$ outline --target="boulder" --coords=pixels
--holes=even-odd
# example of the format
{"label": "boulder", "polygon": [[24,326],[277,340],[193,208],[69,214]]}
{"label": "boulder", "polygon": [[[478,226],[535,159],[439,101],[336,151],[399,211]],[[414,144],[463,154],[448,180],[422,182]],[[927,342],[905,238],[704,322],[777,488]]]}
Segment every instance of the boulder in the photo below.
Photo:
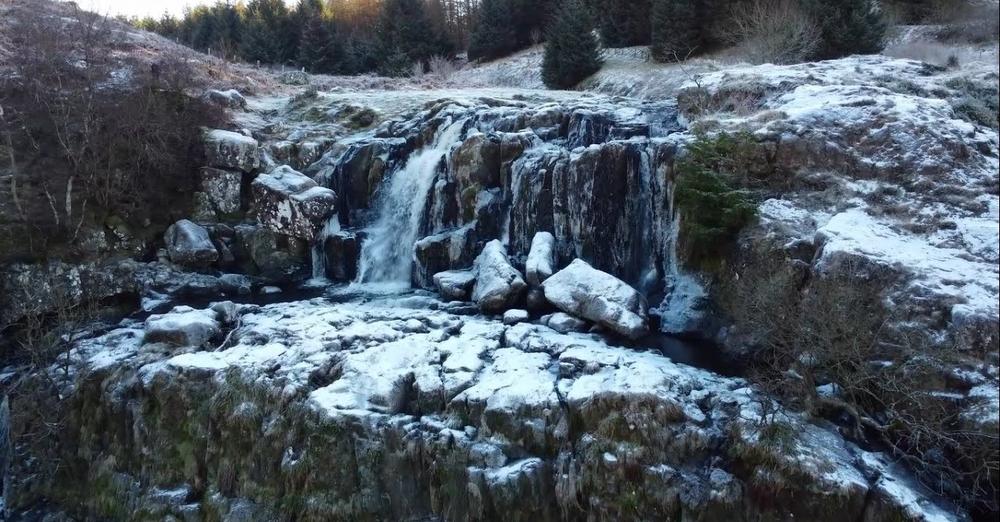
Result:
{"label": "boulder", "polygon": [[222,90],[211,89],[206,92],[204,97],[209,101],[221,107],[230,109],[247,110],[247,101],[236,89]]}
{"label": "boulder", "polygon": [[500,313],[517,305],[522,299],[527,287],[520,273],[511,265],[504,246],[499,240],[493,240],[486,245],[474,264],[477,275],[477,279],[473,291],[472,299],[485,313]]}
{"label": "boulder", "polygon": [[476,280],[475,272],[468,270],[452,270],[438,273],[433,276],[433,280],[436,288],[443,298],[450,300],[461,301],[465,301],[469,300],[471,291]]}
{"label": "boulder", "polygon": [[252,184],[255,211],[258,221],[265,227],[273,232],[311,241],[336,210],[337,196],[332,190],[319,186],[315,181],[287,166],[280,166],[269,173],[258,176]]}
{"label": "boulder", "polygon": [[582,332],[587,330],[587,322],[562,312],[557,312],[548,317],[545,323],[548,327],[560,333]]}
{"label": "boulder", "polygon": [[246,172],[254,171],[260,164],[258,149],[258,142],[253,138],[231,131],[215,129],[206,131],[204,135],[204,145],[207,162],[209,166],[220,168],[234,169]]}
{"label": "boulder", "polygon": [[153,315],[146,319],[144,343],[163,342],[177,346],[189,346],[200,347],[221,332],[220,324],[217,318],[217,312],[210,310],[197,310],[187,306],[177,306],[167,314]]}
{"label": "boulder", "polygon": [[185,219],[175,223],[167,229],[164,238],[170,260],[175,264],[187,267],[198,268],[209,266],[218,260],[219,254],[211,239],[207,229],[191,221]]}
{"label": "boulder", "polygon": [[567,267],[548,278],[542,285],[547,300],[564,312],[590,320],[631,339],[637,339],[647,333],[646,316],[647,305],[643,296],[629,285],[615,277],[592,267],[583,260],[576,259]]}
{"label": "boulder", "polygon": [[525,268],[527,282],[534,286],[540,285],[555,272],[556,261],[555,254],[555,238],[550,232],[538,232],[533,238],[530,249]]}
{"label": "boulder", "polygon": [[416,242],[414,249],[415,266],[414,275],[418,286],[425,288],[431,288],[433,284],[433,275],[447,270],[468,268],[474,260],[475,236],[473,227],[468,226],[458,229],[426,237]]}
{"label": "boulder", "polygon": [[203,167],[199,173],[199,181],[201,192],[207,195],[207,200],[215,211],[221,214],[233,214],[239,212],[241,204],[242,173],[238,171],[207,167]]}
{"label": "boulder", "polygon": [[503,315],[503,323],[506,325],[512,325],[528,321],[530,317],[528,310],[516,309],[506,311]]}
{"label": "boulder", "polygon": [[261,226],[247,225],[240,225],[235,228],[234,253],[246,272],[260,275],[267,279],[282,281],[294,280],[307,275],[309,271],[309,251],[307,242],[275,233]]}

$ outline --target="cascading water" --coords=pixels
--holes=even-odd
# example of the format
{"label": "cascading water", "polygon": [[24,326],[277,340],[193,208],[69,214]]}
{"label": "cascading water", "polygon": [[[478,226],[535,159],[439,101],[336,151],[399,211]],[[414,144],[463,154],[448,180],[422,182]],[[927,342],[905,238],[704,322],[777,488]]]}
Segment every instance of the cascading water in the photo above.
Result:
{"label": "cascading water", "polygon": [[431,146],[422,149],[411,156],[403,168],[395,172],[381,189],[377,210],[377,220],[366,230],[368,239],[363,244],[360,257],[357,283],[395,283],[406,285],[410,284],[413,261],[413,247],[420,230],[428,198],[437,176],[438,166],[452,146],[460,140],[465,120],[445,123],[438,132]]}
{"label": "cascading water", "polygon": [[671,213],[665,280],[668,296],[658,308],[651,311],[661,317],[661,332],[677,334],[684,333],[690,330],[701,320],[703,313],[701,306],[707,295],[703,287],[696,277],[681,270],[678,252],[678,247],[681,218],[674,205],[675,185],[671,185],[668,190],[669,202],[669,209]]}
{"label": "cascading water", "polygon": [[326,240],[341,230],[338,214],[333,214],[318,234],[314,241],[312,248],[312,281],[317,282],[321,282],[326,281],[326,268],[327,264],[326,253]]}

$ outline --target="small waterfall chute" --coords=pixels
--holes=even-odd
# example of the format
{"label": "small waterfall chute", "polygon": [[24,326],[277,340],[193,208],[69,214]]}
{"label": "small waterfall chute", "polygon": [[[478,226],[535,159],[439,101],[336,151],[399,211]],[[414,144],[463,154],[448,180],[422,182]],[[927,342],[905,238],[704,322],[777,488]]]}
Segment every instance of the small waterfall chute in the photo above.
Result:
{"label": "small waterfall chute", "polygon": [[388,283],[406,286],[410,284],[413,262],[413,247],[420,232],[428,199],[437,177],[439,165],[451,148],[460,140],[466,120],[448,121],[438,131],[432,144],[412,154],[403,167],[393,173],[380,189],[375,222],[366,228],[367,238],[362,246],[356,283]]}
{"label": "small waterfall chute", "polygon": [[335,234],[340,232],[341,228],[338,214],[334,213],[327,221],[314,240],[311,253],[312,267],[312,277],[311,282],[320,283],[327,281],[326,272],[327,265],[326,250],[326,243],[329,238]]}

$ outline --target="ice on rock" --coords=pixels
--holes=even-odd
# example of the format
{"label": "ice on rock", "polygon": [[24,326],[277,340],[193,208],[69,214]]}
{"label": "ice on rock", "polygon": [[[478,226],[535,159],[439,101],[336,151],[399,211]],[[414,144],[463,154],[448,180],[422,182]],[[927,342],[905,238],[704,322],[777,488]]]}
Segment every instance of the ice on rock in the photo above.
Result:
{"label": "ice on rock", "polygon": [[556,261],[555,254],[555,238],[550,232],[539,232],[533,237],[525,268],[527,282],[531,285],[536,286],[540,285],[555,272]]}

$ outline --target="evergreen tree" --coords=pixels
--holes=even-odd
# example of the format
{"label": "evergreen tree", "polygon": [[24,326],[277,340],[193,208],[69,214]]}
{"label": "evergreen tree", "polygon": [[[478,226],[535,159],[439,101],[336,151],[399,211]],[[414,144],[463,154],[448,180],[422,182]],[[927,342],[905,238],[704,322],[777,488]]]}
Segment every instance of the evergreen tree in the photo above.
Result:
{"label": "evergreen tree", "polygon": [[663,62],[681,60],[685,59],[702,46],[703,41],[702,32],[699,21],[700,0],[653,0],[651,15],[651,52],[654,59]]}
{"label": "evergreen tree", "polygon": [[296,55],[295,42],[295,31],[292,26],[287,8],[282,0],[250,0],[245,9],[245,17],[246,33],[243,39],[241,49],[243,57],[250,62],[259,61],[263,63],[274,64],[288,63]]}
{"label": "evergreen tree", "polygon": [[831,59],[856,54],[872,54],[880,52],[884,46],[887,24],[872,0],[806,0],[806,6],[820,26],[821,32],[821,43],[816,58],[821,59]]}
{"label": "evergreen tree", "polygon": [[591,0],[593,15],[597,23],[602,39],[603,44],[607,47],[625,47],[649,44],[651,33],[650,11],[651,7],[650,0]]}
{"label": "evergreen tree", "polygon": [[426,63],[432,56],[450,54],[451,49],[446,37],[434,32],[427,17],[422,0],[385,0],[382,5],[382,9],[377,26],[378,52],[380,68],[384,74],[398,76],[408,74],[411,63]]}
{"label": "evergreen tree", "polygon": [[588,10],[580,0],[565,0],[556,16],[548,33],[542,67],[542,79],[548,87],[562,89],[573,87],[581,81],[599,70],[601,66],[600,52],[593,32]]}
{"label": "evergreen tree", "polygon": [[514,27],[510,0],[483,0],[477,23],[471,35],[468,51],[468,56],[470,60],[482,59],[491,60],[508,55],[515,51],[518,47],[517,35]]}
{"label": "evergreen tree", "polygon": [[540,42],[544,37],[551,22],[559,8],[559,0],[508,0],[511,5],[513,23],[519,48],[524,48]]}
{"label": "evergreen tree", "polygon": [[297,10],[297,16],[301,29],[298,47],[298,64],[311,73],[330,74],[341,72],[344,58],[343,46],[338,37],[334,22],[325,15],[322,5],[319,0],[302,0]]}

